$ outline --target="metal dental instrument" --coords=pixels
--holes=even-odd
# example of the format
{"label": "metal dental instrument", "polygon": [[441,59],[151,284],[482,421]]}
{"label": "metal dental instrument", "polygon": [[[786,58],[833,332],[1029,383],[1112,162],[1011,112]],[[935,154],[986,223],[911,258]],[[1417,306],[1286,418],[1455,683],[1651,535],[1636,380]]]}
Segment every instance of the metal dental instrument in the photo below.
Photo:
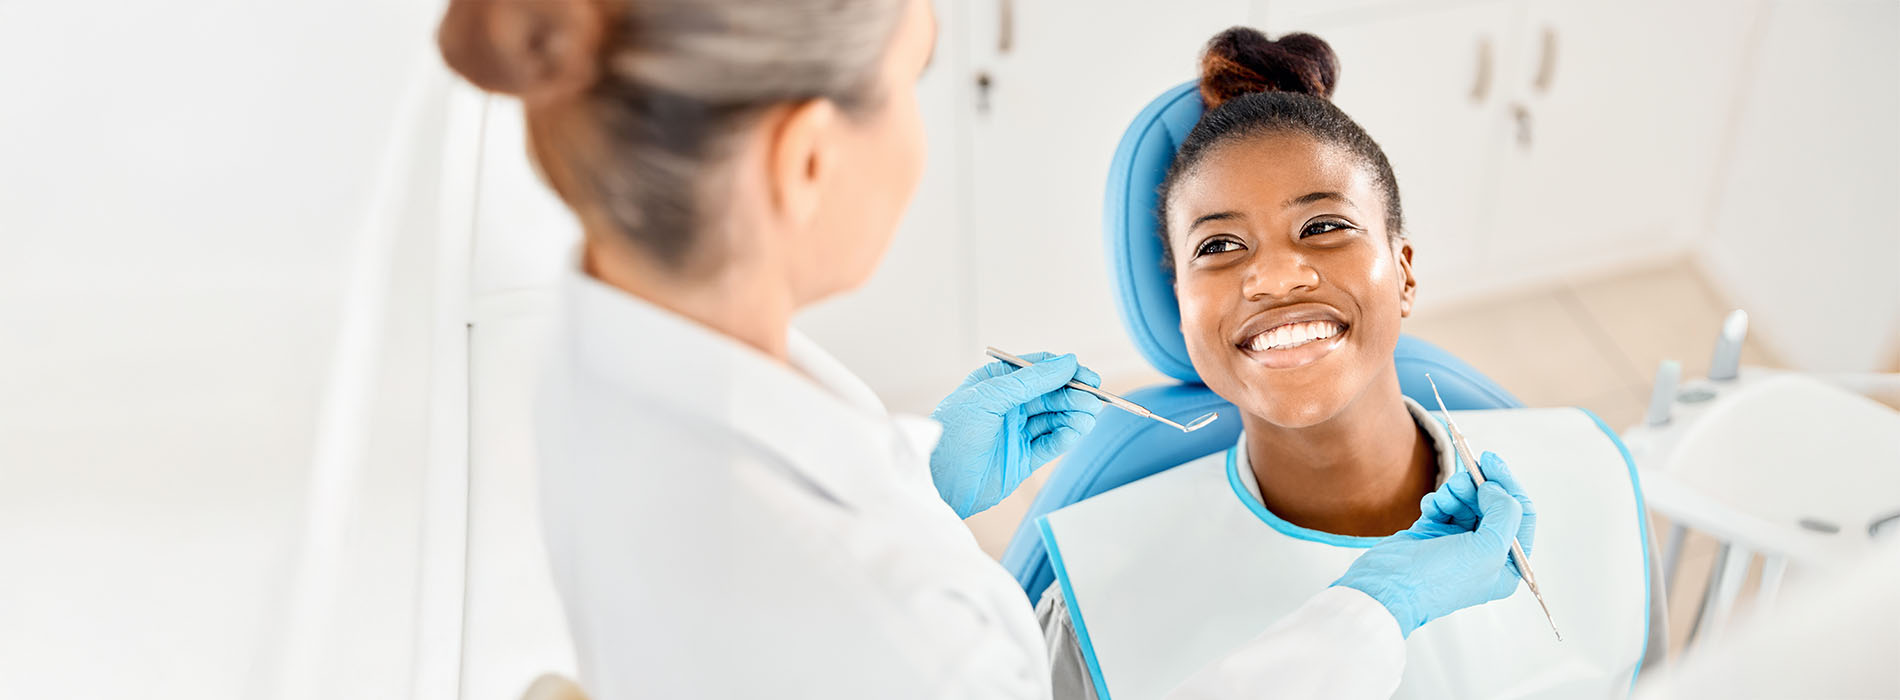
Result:
{"label": "metal dental instrument", "polygon": [[[1486,480],[1463,435],[1452,420],[1433,380],[1428,373],[1424,375],[1430,384],[1449,433],[1454,443],[1454,451],[1468,470],[1476,484],[1483,484]],[[1524,581],[1542,609],[1552,630],[1558,641],[1562,641],[1561,633],[1557,629],[1529,564],[1528,557],[1522,549],[1518,541],[1513,537],[1510,552]]]}
{"label": "metal dental instrument", "polygon": [[[1078,381],[1072,380],[1066,386],[1096,396],[1108,404],[1142,417],[1149,418],[1186,432],[1192,432],[1213,422],[1218,418],[1218,413],[1208,413],[1197,418],[1185,425],[1174,422],[1128,400]],[[986,354],[996,359],[1020,368],[1029,367],[1032,363],[993,347],[986,347]]]}

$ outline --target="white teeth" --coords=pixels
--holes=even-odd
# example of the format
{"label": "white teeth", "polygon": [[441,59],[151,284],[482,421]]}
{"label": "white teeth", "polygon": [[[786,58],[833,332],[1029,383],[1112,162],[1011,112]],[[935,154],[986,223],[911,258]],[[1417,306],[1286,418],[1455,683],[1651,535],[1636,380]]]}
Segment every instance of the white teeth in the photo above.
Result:
{"label": "white teeth", "polygon": [[1248,344],[1249,349],[1257,351],[1269,349],[1284,349],[1294,347],[1318,340],[1322,340],[1337,336],[1343,329],[1339,324],[1329,321],[1309,321],[1282,325],[1255,336]]}

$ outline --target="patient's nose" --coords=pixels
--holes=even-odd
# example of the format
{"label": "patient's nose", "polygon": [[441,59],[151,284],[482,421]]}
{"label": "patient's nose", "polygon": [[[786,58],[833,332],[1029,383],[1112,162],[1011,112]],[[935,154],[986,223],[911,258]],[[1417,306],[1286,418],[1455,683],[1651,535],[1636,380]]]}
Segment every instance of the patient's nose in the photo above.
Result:
{"label": "patient's nose", "polygon": [[1243,294],[1249,299],[1284,297],[1301,290],[1308,291],[1316,289],[1320,282],[1320,275],[1303,254],[1295,252],[1268,251],[1256,255],[1249,267],[1243,283]]}

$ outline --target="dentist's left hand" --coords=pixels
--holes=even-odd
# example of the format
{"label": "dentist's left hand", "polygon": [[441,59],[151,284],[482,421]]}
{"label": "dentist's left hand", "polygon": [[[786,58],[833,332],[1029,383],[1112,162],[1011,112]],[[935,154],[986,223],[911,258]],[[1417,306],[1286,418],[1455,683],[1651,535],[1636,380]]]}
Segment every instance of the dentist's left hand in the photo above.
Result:
{"label": "dentist's left hand", "polygon": [[1095,372],[1079,365],[1074,356],[1031,353],[1021,357],[1035,364],[1021,369],[997,361],[980,367],[936,407],[931,417],[943,426],[943,435],[929,459],[933,480],[943,500],[964,519],[997,504],[1015,490],[1033,471],[1076,445],[1093,428],[1103,403],[1091,394],[1063,386],[1072,379],[1097,387],[1101,379]]}

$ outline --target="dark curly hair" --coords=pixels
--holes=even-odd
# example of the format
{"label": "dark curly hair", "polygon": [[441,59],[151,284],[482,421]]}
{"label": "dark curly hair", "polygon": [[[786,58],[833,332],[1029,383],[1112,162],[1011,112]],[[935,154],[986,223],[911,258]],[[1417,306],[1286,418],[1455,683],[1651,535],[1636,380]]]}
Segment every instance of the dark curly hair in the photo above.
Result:
{"label": "dark curly hair", "polygon": [[1168,202],[1174,186],[1215,148],[1244,138],[1287,132],[1298,133],[1348,150],[1370,169],[1385,202],[1387,232],[1395,238],[1403,234],[1403,219],[1396,177],[1382,148],[1359,125],[1329,101],[1339,77],[1339,60],[1327,42],[1311,34],[1295,33],[1273,40],[1251,27],[1231,27],[1212,38],[1202,53],[1200,92],[1207,110],[1178,150],[1160,189],[1160,225],[1167,265],[1172,268],[1172,247],[1169,243]]}

